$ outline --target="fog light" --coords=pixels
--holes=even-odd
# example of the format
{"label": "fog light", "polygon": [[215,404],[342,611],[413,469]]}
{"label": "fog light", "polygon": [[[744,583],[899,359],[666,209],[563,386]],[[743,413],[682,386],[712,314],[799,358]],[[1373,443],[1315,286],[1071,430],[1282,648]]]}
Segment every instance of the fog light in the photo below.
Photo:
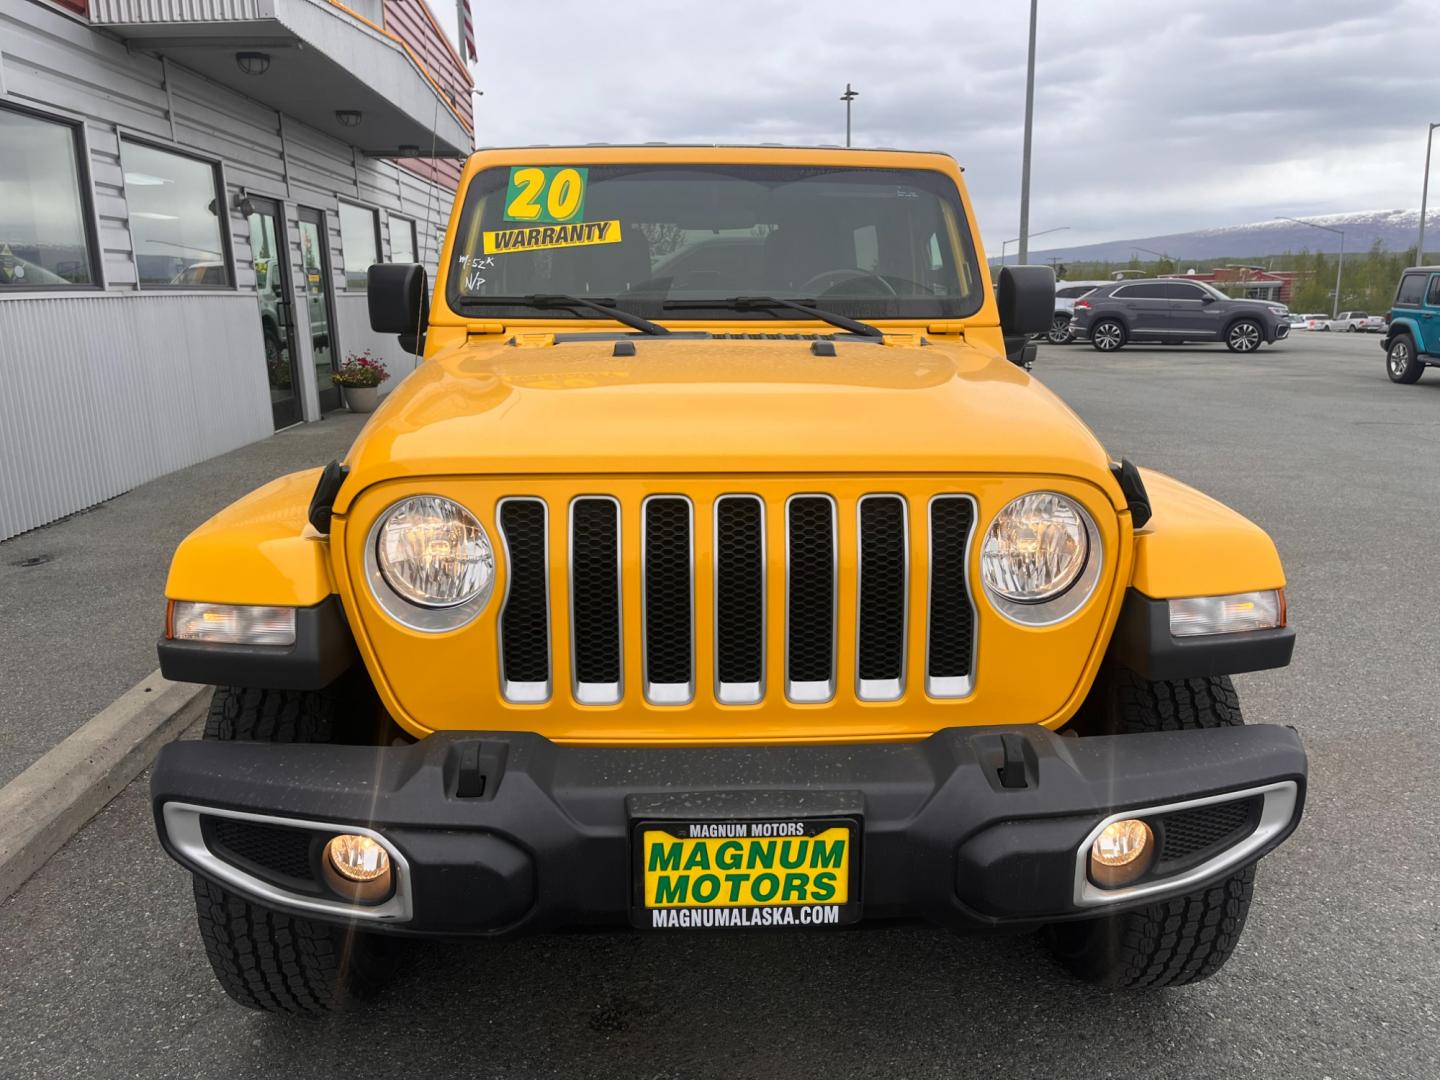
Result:
{"label": "fog light", "polygon": [[340,895],[361,903],[373,903],[384,899],[391,892],[392,874],[389,855],[383,846],[367,835],[343,834],[334,837],[326,844],[322,866],[327,884]]}
{"label": "fog light", "polygon": [[1095,883],[1103,888],[1116,888],[1136,880],[1148,870],[1154,855],[1154,838],[1150,827],[1143,821],[1136,819],[1123,819],[1111,823],[1102,830],[1092,845],[1090,856],[1090,876]]}

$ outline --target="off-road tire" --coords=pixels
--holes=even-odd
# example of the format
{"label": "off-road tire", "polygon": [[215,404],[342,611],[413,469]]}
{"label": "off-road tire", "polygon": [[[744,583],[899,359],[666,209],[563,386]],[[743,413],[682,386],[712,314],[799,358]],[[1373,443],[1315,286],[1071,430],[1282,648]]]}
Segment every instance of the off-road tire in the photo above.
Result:
{"label": "off-road tire", "polygon": [[[1253,893],[1255,867],[1253,863],[1204,888],[1116,915],[1052,925],[1046,935],[1057,958],[1076,976],[1088,982],[1120,989],[1150,989],[1184,985],[1213,976],[1229,959],[1245,925]],[[1217,676],[1170,681],[1150,681],[1122,668],[1111,675],[1111,719],[1115,730],[1126,734],[1242,725],[1238,696],[1229,677]]]}
{"label": "off-road tire", "polygon": [[1387,350],[1386,370],[1391,381],[1400,384],[1413,384],[1420,378],[1426,366],[1417,357],[1413,340],[1408,334],[1402,333],[1396,335],[1391,341]]}
{"label": "off-road tire", "polygon": [[1107,318],[1098,321],[1090,327],[1089,335],[1092,346],[1098,351],[1107,353],[1117,351],[1126,345],[1128,337],[1124,324],[1115,319]]}
{"label": "off-road tire", "polygon": [[[259,1011],[314,1017],[341,1007],[349,997],[365,997],[385,981],[392,965],[388,943],[382,938],[339,926],[285,914],[248,901],[195,874],[193,881],[198,925],[208,959],[221,986],[237,1003]],[[328,743],[334,741],[336,691],[288,691],[221,687],[215,691],[202,737],[222,741],[262,741],[280,743]]]}
{"label": "off-road tire", "polygon": [[1258,350],[1264,342],[1264,328],[1253,319],[1240,319],[1226,328],[1225,341],[1228,349],[1233,352],[1244,354],[1252,353]]}
{"label": "off-road tire", "polygon": [[218,687],[214,693],[207,716],[203,738],[212,740],[285,743],[326,744],[335,741],[336,695],[331,691],[290,691],[229,687]]}

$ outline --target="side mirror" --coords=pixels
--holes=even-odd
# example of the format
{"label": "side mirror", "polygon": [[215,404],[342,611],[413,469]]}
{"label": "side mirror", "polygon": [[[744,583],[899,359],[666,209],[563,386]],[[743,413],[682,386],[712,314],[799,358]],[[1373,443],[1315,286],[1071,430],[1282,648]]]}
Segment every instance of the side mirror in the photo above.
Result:
{"label": "side mirror", "polygon": [[369,317],[372,330],[381,333],[395,333],[406,351],[417,353],[422,349],[428,322],[428,275],[421,264],[373,264],[367,270],[367,294]]}
{"label": "side mirror", "polygon": [[1207,293],[1202,296],[1202,304],[1208,305],[1216,302],[1216,297]]}
{"label": "side mirror", "polygon": [[996,285],[996,294],[1002,332],[1008,357],[1014,362],[1021,363],[1024,346],[1029,338],[1049,331],[1055,311],[1055,277],[1053,269],[1047,266],[1006,266],[1001,268]]}

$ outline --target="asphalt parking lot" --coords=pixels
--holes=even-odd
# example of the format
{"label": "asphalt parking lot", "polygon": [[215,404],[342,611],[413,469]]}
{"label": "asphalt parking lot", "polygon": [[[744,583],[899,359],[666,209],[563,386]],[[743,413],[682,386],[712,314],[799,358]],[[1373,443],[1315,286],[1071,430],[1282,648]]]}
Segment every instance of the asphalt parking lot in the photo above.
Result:
{"label": "asphalt parking lot", "polygon": [[233,1006],[213,981],[194,927],[187,877],[156,846],[142,780],[131,786],[0,909],[0,1077],[671,1077],[820,1075],[853,1077],[1429,1077],[1440,1074],[1440,673],[1440,575],[1433,570],[1440,433],[1440,371],[1407,388],[1389,383],[1374,336],[1303,334],[1246,358],[1217,347],[1132,347],[1106,357],[1085,346],[1043,347],[1035,372],[1096,429],[1112,452],[1174,474],[1234,506],[1271,530],[1288,564],[1290,613],[1301,635],[1292,667],[1236,679],[1249,719],[1296,725],[1312,757],[1307,817],[1296,835],[1261,867],[1249,929],[1228,968],[1201,986],[1140,996],[1112,995],[1069,981],[1031,937],[960,937],[909,925],[853,934],[548,935],[462,948],[416,948],[391,988],[375,1003],[320,1023],[286,1022]]}

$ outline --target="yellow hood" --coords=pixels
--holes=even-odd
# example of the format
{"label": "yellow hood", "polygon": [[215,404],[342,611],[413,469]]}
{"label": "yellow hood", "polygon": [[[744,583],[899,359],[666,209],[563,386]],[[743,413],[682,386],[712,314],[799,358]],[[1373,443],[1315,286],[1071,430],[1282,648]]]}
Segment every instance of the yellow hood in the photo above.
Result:
{"label": "yellow hood", "polygon": [[386,479],[431,475],[728,473],[732,474],[991,473],[1071,476],[1088,480],[1120,500],[1103,447],[1078,417],[1035,379],[989,349],[953,340],[903,345],[838,340],[834,357],[815,356],[808,340],[741,340],[717,338],[623,338],[635,342],[636,356],[615,356],[613,337],[565,341],[563,334],[555,343],[532,347],[497,341],[457,348],[426,362],[393,391],[357,440],[346,460],[352,475],[335,508],[341,512],[359,490]]}

